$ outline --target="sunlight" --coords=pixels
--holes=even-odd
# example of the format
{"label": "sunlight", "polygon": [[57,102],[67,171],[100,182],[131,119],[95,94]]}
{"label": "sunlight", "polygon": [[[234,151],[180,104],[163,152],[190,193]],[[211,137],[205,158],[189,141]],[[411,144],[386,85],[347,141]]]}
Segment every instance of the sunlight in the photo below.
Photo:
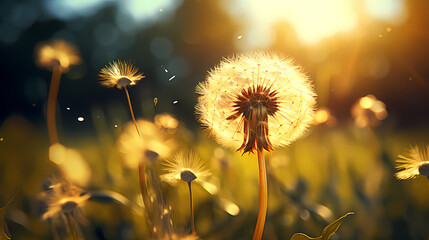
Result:
{"label": "sunlight", "polygon": [[325,38],[341,32],[346,32],[351,30],[356,26],[357,18],[352,1],[329,0],[323,1],[312,0],[296,1],[282,1],[278,0],[256,1],[258,0],[245,1],[241,0],[230,6],[229,10],[233,16],[240,17],[249,18],[249,21],[243,20],[247,23],[246,30],[251,32],[246,35],[263,37],[258,41],[251,40],[250,45],[258,45],[264,43],[263,45],[269,45],[272,37],[271,31],[274,24],[283,21],[289,22],[296,32],[299,39],[306,44],[314,44]]}

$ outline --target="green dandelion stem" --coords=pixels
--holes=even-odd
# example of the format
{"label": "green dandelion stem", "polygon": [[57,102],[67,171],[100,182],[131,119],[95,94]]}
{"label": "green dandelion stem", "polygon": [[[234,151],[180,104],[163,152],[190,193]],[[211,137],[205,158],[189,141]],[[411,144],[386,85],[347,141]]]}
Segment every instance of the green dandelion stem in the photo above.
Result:
{"label": "green dandelion stem", "polygon": [[127,98],[130,111],[131,115],[137,131],[139,136],[141,136],[138,128],[136,120],[134,114],[133,109],[132,107],[130,98],[129,93],[126,86],[124,86],[124,88]]}
{"label": "green dandelion stem", "polygon": [[254,240],[259,240],[262,238],[265,222],[267,210],[267,181],[266,170],[264,154],[263,149],[261,149],[257,148],[258,160],[259,169],[260,191],[260,200],[258,216],[254,234],[253,239]]}
{"label": "green dandelion stem", "polygon": [[51,145],[59,142],[58,137],[56,125],[56,105],[61,77],[62,72],[62,68],[59,64],[55,66],[54,66],[52,74],[51,80],[48,97],[47,110],[47,124],[49,137]]}

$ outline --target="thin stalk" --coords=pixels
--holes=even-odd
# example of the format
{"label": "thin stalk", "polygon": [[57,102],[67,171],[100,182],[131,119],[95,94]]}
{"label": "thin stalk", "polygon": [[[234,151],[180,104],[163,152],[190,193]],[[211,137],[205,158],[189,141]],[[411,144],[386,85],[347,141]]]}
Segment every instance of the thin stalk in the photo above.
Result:
{"label": "thin stalk", "polygon": [[50,223],[52,233],[54,240],[60,240],[59,235],[56,228],[55,227],[54,222],[51,220],[49,220],[49,225]]}
{"label": "thin stalk", "polygon": [[54,66],[52,73],[51,81],[49,90],[47,108],[47,124],[49,137],[51,145],[59,142],[58,137],[56,125],[56,105],[61,77],[62,72],[62,68],[59,64],[56,66]]}
{"label": "thin stalk", "polygon": [[77,234],[75,230],[72,218],[73,218],[70,213],[65,213],[66,217],[66,219],[70,235],[71,235],[72,240],[77,240],[78,238]]}
{"label": "thin stalk", "polygon": [[190,206],[191,222],[191,228],[192,234],[195,234],[196,230],[195,232],[194,218],[193,201],[193,197],[191,185],[192,181],[189,181],[188,184],[189,192]]}
{"label": "thin stalk", "polygon": [[131,103],[130,97],[126,86],[124,86],[124,89],[127,97],[128,103],[130,110],[131,115],[137,131],[139,136],[141,136],[137,125],[133,110]]}
{"label": "thin stalk", "polygon": [[139,165],[139,178],[140,188],[144,206],[145,206],[148,216],[149,214],[148,218],[151,219],[151,215],[152,215],[151,211],[151,207],[148,195],[146,182],[145,177],[145,164],[143,160]]}
{"label": "thin stalk", "polygon": [[262,238],[267,210],[267,181],[266,170],[264,154],[263,149],[261,149],[257,148],[258,161],[259,169],[260,191],[260,201],[257,222],[254,233],[253,240],[259,240]]}

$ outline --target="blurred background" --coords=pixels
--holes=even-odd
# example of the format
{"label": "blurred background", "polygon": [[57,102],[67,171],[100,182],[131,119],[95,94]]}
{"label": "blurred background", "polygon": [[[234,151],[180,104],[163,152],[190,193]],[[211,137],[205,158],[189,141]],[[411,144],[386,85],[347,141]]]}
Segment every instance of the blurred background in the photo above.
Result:
{"label": "blurred background", "polygon": [[[203,239],[248,239],[252,236],[258,209],[258,182],[256,158],[222,148],[204,134],[194,116],[196,100],[195,87],[222,58],[249,51],[266,50],[293,57],[296,63],[302,66],[313,81],[318,95],[318,113],[308,135],[290,146],[268,155],[269,211],[263,239],[288,239],[296,232],[303,232],[313,237],[319,236],[326,225],[351,210],[355,215],[347,217],[340,229],[331,239],[429,239],[429,184],[425,177],[404,181],[394,179],[395,159],[412,146],[427,144],[429,113],[429,2],[424,0],[328,0],[322,1],[246,0],[142,0],[111,1],[105,0],[21,0],[0,2],[0,103],[0,206],[4,206],[14,193],[21,188],[5,217],[13,239],[52,239],[49,224],[41,219],[44,209],[40,196],[45,181],[56,172],[56,165],[48,159],[49,142],[46,124],[46,104],[51,72],[37,67],[35,48],[38,43],[54,39],[62,39],[76,46],[80,51],[82,62],[63,74],[58,96],[57,123],[60,143],[80,152],[88,169],[89,182],[83,186],[86,191],[112,191],[134,201],[139,192],[136,170],[125,167],[116,143],[131,119],[123,90],[101,87],[97,78],[100,69],[113,60],[131,60],[146,77],[129,90],[137,118],[152,121],[157,114],[168,113],[180,122],[172,137],[177,139],[181,148],[197,149],[200,157],[212,171],[210,183],[217,191],[195,185],[196,230]],[[81,210],[87,221],[82,225],[87,239],[146,239],[145,218],[135,213],[135,208],[110,202],[89,201]],[[189,229],[185,184],[171,187],[167,184],[161,186],[172,208],[172,218],[179,232],[187,233]]]}

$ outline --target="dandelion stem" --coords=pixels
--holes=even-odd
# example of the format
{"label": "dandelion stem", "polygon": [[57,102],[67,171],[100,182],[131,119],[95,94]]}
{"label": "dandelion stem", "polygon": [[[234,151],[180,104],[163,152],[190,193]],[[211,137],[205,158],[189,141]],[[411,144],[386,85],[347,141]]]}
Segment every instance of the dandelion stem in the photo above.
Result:
{"label": "dandelion stem", "polygon": [[192,234],[195,234],[194,218],[193,203],[193,198],[191,185],[192,181],[189,181],[188,184],[189,192],[190,206],[191,222],[191,228]]}
{"label": "dandelion stem", "polygon": [[55,66],[54,66],[52,74],[51,80],[48,97],[47,110],[47,122],[48,132],[50,140],[51,145],[59,142],[58,137],[56,125],[56,105],[61,77],[62,72],[62,68],[59,64]]}
{"label": "dandelion stem", "polygon": [[[146,176],[145,171],[145,165],[144,161],[141,161],[139,165],[139,180],[141,193],[144,206],[146,210],[146,213],[149,220],[152,221],[152,210],[149,199],[148,194],[146,182],[145,177]],[[152,222],[150,222],[149,225],[151,226],[153,225]]]}
{"label": "dandelion stem", "polygon": [[260,191],[260,200],[258,216],[254,234],[253,239],[254,240],[259,240],[262,238],[264,227],[266,217],[267,207],[267,181],[266,170],[264,154],[263,149],[261,149],[257,148],[258,160],[259,169]]}
{"label": "dandelion stem", "polygon": [[127,97],[128,103],[130,110],[131,115],[137,131],[139,136],[141,136],[136,122],[133,110],[131,103],[130,97],[126,86],[124,86],[124,89]]}
{"label": "dandelion stem", "polygon": [[60,240],[59,235],[56,228],[55,227],[54,222],[51,220],[49,220],[49,225],[50,223],[52,233],[54,240]]}
{"label": "dandelion stem", "polygon": [[75,230],[73,218],[71,214],[72,213],[65,213],[67,221],[67,223],[70,235],[71,235],[71,239],[73,240],[77,240],[78,239],[77,234]]}

